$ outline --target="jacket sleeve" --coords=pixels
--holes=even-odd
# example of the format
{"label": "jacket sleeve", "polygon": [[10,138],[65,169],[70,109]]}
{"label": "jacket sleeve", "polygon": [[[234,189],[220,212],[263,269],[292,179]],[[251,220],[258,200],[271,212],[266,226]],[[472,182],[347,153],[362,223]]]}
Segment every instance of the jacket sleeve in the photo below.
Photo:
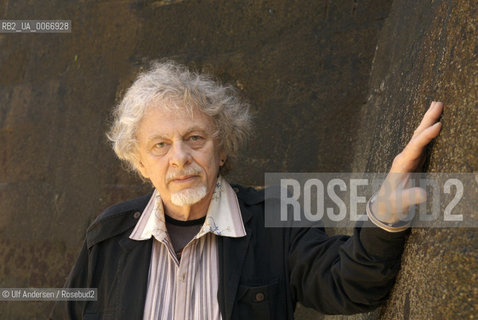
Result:
{"label": "jacket sleeve", "polygon": [[324,314],[351,314],[369,311],[377,307],[386,300],[400,266],[400,260],[408,230],[397,233],[391,233],[374,226],[368,221],[363,226],[359,225],[355,228],[353,236],[338,236],[328,237],[322,228],[303,229],[295,228],[291,229],[288,263],[291,291],[297,301],[301,302],[304,306],[311,307]]}
{"label": "jacket sleeve", "polygon": [[[88,288],[88,251],[86,241],[86,239],[74,266],[70,273],[66,282],[64,288]],[[83,312],[86,302],[87,301],[57,301],[54,306],[53,310],[50,314],[49,319],[63,319],[61,320],[70,319],[83,319]]]}

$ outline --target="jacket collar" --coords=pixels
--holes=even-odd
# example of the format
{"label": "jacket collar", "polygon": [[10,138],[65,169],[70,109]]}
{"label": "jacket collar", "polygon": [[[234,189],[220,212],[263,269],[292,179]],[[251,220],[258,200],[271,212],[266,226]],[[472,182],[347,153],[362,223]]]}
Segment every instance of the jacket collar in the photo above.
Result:
{"label": "jacket collar", "polygon": [[95,220],[88,229],[86,236],[87,246],[89,250],[94,245],[105,240],[116,236],[128,230],[132,230],[137,223],[142,211],[143,211],[152,195],[150,194],[131,200],[112,206],[107,209],[99,216]]}
{"label": "jacket collar", "polygon": [[[152,192],[150,194],[112,206],[107,209],[99,216],[95,220],[90,226],[87,231],[87,245],[89,250],[94,245],[100,242],[118,235],[130,229],[133,230],[152,196]],[[230,185],[236,193],[240,206],[242,218],[246,232],[248,234],[246,224],[252,217],[252,213],[249,213],[248,210],[244,210],[244,206],[250,206],[264,201],[264,193],[251,188],[246,188],[236,185]]]}

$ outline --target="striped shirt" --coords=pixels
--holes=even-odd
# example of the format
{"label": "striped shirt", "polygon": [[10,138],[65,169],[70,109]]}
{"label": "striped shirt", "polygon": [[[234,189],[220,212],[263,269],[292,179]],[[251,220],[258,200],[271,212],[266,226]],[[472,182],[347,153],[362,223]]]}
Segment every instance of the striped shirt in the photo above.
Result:
{"label": "striped shirt", "polygon": [[236,194],[231,187],[223,178],[219,176],[206,217],[205,222],[198,233],[183,249],[180,263],[178,259],[172,245],[166,228],[162,200],[156,189],[130,237],[132,240],[143,241],[154,237],[148,279],[148,285],[143,319],[148,320],[191,319],[221,319],[217,298],[218,282],[218,261],[217,236],[242,237],[246,235]]}

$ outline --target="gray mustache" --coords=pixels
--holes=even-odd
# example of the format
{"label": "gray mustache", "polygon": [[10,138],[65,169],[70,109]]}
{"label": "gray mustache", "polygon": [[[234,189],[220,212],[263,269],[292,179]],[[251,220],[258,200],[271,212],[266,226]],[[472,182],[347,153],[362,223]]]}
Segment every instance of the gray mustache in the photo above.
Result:
{"label": "gray mustache", "polygon": [[200,169],[191,167],[177,172],[168,172],[166,176],[166,181],[169,182],[172,180],[173,180],[182,176],[191,175],[197,175],[201,174],[201,170]]}

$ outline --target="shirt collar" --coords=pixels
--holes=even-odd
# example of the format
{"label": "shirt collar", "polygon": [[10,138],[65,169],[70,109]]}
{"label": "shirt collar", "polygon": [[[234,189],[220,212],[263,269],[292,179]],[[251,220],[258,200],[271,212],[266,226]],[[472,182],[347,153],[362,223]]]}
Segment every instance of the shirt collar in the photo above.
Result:
{"label": "shirt collar", "polygon": [[[225,179],[219,176],[211,200],[206,217],[205,222],[198,233],[195,237],[197,239],[210,232],[220,236],[233,237],[242,237],[246,235],[245,230],[237,197],[233,189]],[[168,235],[164,217],[164,207],[159,193],[156,189],[144,210],[136,226],[129,237],[134,240],[146,240],[155,237],[158,241],[162,241],[168,238]]]}

